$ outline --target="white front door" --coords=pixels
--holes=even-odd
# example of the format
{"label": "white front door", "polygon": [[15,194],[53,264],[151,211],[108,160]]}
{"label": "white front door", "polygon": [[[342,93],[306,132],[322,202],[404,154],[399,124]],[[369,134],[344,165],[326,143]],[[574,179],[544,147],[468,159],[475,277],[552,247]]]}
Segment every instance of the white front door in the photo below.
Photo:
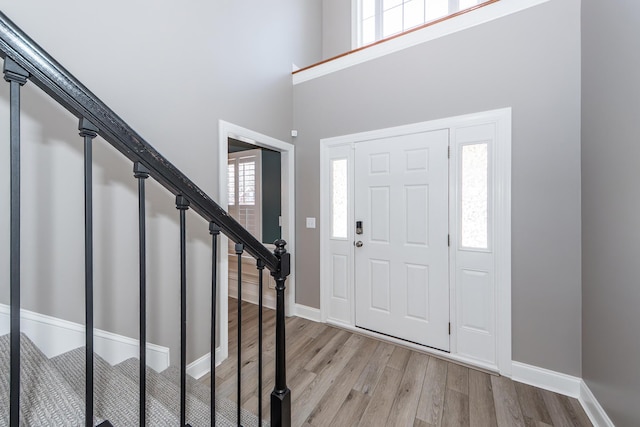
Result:
{"label": "white front door", "polygon": [[449,265],[448,182],[449,166],[448,157],[449,133],[447,129],[373,140],[356,144],[355,153],[355,221],[358,226],[355,236],[355,314],[356,326],[446,351],[450,349],[449,336]]}

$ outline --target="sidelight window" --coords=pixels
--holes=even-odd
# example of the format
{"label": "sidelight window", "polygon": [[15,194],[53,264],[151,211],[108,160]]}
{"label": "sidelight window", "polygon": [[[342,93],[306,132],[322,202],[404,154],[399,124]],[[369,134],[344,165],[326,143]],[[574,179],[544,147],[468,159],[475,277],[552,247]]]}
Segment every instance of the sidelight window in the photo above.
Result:
{"label": "sidelight window", "polygon": [[348,231],[348,188],[347,159],[345,158],[331,160],[331,234],[332,238],[346,239]]}
{"label": "sidelight window", "polygon": [[461,165],[461,247],[476,249],[488,249],[488,205],[489,200],[488,185],[488,143],[482,143],[462,145]]}

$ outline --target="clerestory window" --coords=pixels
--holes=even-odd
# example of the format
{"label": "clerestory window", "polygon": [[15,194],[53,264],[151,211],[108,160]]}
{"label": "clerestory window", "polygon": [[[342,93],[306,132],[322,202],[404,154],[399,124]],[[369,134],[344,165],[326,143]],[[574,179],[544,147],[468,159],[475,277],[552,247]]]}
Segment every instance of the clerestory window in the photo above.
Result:
{"label": "clerestory window", "polygon": [[392,36],[396,35],[457,13],[481,4],[493,2],[492,0],[369,0],[355,0],[357,7],[356,19],[357,37],[357,47],[361,47]]}

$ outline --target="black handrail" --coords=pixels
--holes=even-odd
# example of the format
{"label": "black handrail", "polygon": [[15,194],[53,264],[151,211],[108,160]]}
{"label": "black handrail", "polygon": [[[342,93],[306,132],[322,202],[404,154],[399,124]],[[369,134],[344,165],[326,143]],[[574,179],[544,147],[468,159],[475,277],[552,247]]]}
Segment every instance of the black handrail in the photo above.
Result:
{"label": "black handrail", "polygon": [[236,243],[242,242],[246,251],[256,259],[262,259],[270,272],[277,272],[279,262],[276,256],[271,252],[187,177],[148,143],[113,111],[18,27],[5,15],[0,11],[0,56],[10,58],[30,73],[33,82],[79,119],[85,118],[99,128],[98,134],[133,162],[139,161],[148,168],[152,177],[176,196],[181,195],[190,201],[190,207],[208,221],[216,223],[224,234]]}
{"label": "black handrail", "polygon": [[[185,210],[190,207],[210,223],[210,231],[213,235],[212,320],[211,340],[212,352],[212,373],[215,373],[214,347],[216,323],[216,268],[217,236],[220,231],[257,260],[261,276],[263,267],[269,269],[276,282],[276,349],[275,360],[276,370],[275,387],[271,395],[271,422],[273,426],[291,426],[291,394],[286,384],[285,325],[285,305],[284,300],[285,282],[290,273],[290,255],[285,248],[286,242],[280,239],[275,242],[276,249],[272,254],[268,249],[156,150],[4,15],[0,11],[0,55],[4,60],[5,79],[11,83],[11,331],[11,427],[19,425],[20,346],[19,341],[20,324],[19,229],[20,198],[19,177],[19,89],[29,79],[65,108],[80,119],[80,135],[84,137],[87,154],[85,161],[85,195],[87,254],[85,262],[86,276],[86,336],[87,354],[86,419],[87,425],[93,425],[93,386],[90,379],[93,375],[93,342],[92,253],[91,169],[90,142],[97,135],[101,136],[136,165],[136,178],[152,177],[176,196],[176,206],[180,211],[181,247],[181,424],[185,426],[186,402],[186,286],[185,271],[186,267],[185,244],[186,233]],[[141,366],[140,419],[143,426],[145,418],[145,356],[145,313],[144,230],[140,237],[141,353]],[[238,374],[240,374],[241,351],[240,325],[238,325]],[[215,422],[215,395],[211,391],[212,422]],[[240,375],[238,381],[238,423],[240,423]],[[260,358],[259,377],[259,393],[261,393],[262,373]],[[239,268],[239,292],[241,289],[241,269]],[[106,420],[100,426],[111,426]],[[259,348],[262,349],[260,328]]]}

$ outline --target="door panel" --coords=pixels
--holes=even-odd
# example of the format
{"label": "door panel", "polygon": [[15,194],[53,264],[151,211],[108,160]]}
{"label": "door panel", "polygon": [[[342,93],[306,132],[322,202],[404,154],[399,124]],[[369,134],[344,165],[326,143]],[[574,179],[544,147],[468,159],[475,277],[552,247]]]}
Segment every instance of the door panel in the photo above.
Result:
{"label": "door panel", "polygon": [[444,350],[449,350],[449,262],[448,239],[448,129],[357,143],[355,150],[355,220],[363,222],[363,232],[354,238],[362,242],[362,246],[355,248],[355,273],[356,325],[368,329]]}

